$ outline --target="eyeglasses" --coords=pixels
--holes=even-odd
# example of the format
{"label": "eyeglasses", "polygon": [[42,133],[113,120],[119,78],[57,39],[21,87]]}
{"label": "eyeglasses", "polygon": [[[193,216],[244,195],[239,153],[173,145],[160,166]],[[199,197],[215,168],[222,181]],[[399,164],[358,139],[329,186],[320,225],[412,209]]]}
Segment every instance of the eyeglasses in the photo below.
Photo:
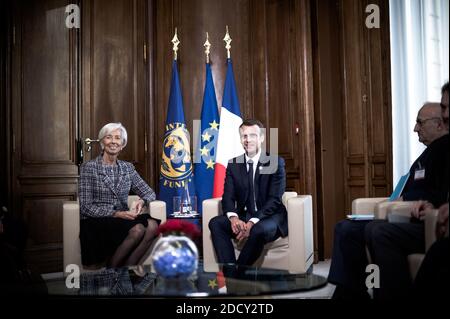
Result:
{"label": "eyeglasses", "polygon": [[417,118],[416,121],[416,125],[422,126],[426,121],[437,119],[441,119],[441,117],[430,117],[432,118],[422,119]]}

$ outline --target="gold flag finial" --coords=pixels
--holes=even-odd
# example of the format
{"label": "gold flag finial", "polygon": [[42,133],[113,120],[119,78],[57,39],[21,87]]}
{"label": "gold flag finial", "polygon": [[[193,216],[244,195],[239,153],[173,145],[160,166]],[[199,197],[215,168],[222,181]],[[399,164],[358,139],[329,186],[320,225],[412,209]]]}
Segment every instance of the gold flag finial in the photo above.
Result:
{"label": "gold flag finial", "polygon": [[206,57],[206,63],[209,63],[209,59],[211,43],[209,41],[209,36],[207,31],[206,34],[206,40],[204,44]]}
{"label": "gold flag finial", "polygon": [[177,34],[177,28],[175,28],[175,33],[173,38],[171,42],[173,43],[174,59],[175,60],[177,60],[177,56],[178,46],[181,42],[179,40]]}
{"label": "gold flag finial", "polygon": [[226,34],[223,40],[224,40],[226,44],[225,48],[227,49],[227,58],[230,59],[231,55],[230,51],[231,47],[231,42],[232,40],[229,34],[228,28],[228,24],[226,27]]}

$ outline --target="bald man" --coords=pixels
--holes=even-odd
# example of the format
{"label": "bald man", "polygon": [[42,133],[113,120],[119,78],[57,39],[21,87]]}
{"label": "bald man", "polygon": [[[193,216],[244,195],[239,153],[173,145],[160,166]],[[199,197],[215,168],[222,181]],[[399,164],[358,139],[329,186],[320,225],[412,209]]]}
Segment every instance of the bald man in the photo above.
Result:
{"label": "bald man", "polygon": [[[414,253],[425,253],[425,237],[423,221],[415,216],[410,223],[382,223],[374,221],[368,224],[365,229],[365,238],[374,264],[378,265],[380,272],[380,289],[374,289],[374,297],[381,299],[393,299],[409,297],[412,290],[412,281],[410,275],[407,256]],[[439,207],[448,201],[449,183],[449,143],[448,126],[443,122],[441,106],[439,103],[426,103],[419,112],[414,130],[418,135],[421,142],[428,146],[412,166],[410,170],[410,176],[406,186],[408,190],[402,194],[403,200],[422,200],[427,201],[435,207]]]}
{"label": "bald man", "polygon": [[[438,205],[447,199],[448,187],[448,165],[442,157],[446,144],[448,149],[448,130],[442,120],[440,103],[427,103],[419,110],[414,130],[418,135],[419,141],[426,145],[426,149],[413,164],[410,169],[410,175],[399,200],[411,201],[418,200],[427,200]],[[369,298],[365,281],[367,275],[365,268],[367,264],[366,243],[371,240],[370,234],[373,229],[383,231],[383,225],[391,225],[385,221],[358,221],[344,220],[335,225],[333,250],[332,259],[328,281],[337,286],[333,298],[338,299],[358,299]],[[417,235],[420,241],[424,242],[423,224]],[[380,280],[383,284],[383,274]],[[381,226],[375,229],[374,225]],[[406,259],[403,265],[407,266]],[[370,227],[368,233],[366,227]]]}
{"label": "bald man", "polygon": [[444,154],[448,153],[448,128],[443,121],[441,107],[439,103],[426,103],[419,111],[414,129],[418,135],[419,141],[428,146],[411,167],[409,179],[405,187],[410,186],[407,192],[402,193],[402,199],[407,201],[414,200],[426,200],[432,203],[437,208],[447,200],[448,184],[448,174],[445,170],[449,166],[443,159]]}
{"label": "bald man", "polygon": [[443,136],[448,133],[448,128],[443,121],[441,107],[439,103],[426,103],[419,111],[416,121],[416,124],[414,128],[414,132],[417,132],[420,142],[428,146],[436,139]]}

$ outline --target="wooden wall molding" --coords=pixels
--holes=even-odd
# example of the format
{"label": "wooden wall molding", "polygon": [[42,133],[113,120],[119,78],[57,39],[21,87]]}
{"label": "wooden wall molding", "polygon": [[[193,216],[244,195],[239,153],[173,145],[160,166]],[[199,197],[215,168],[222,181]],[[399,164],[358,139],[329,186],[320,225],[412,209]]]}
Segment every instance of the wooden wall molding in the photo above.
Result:
{"label": "wooden wall molding", "polygon": [[[200,118],[205,78],[204,40],[207,30],[212,44],[211,63],[218,105],[221,106],[226,70],[226,53],[223,40],[226,24],[233,39],[231,52],[242,116],[259,118],[267,128],[278,128],[278,153],[286,159],[287,189],[313,195],[316,258],[328,257],[331,249],[334,224],[347,213],[352,199],[388,193],[392,188],[390,181],[392,176],[389,49],[389,20],[384,18],[380,30],[369,30],[364,27],[365,6],[369,1],[329,0],[189,0],[78,0],[82,14],[82,25],[80,30],[63,29],[67,0],[7,1],[11,14],[5,31],[1,31],[2,43],[0,75],[3,80],[11,75],[11,83],[2,84],[0,99],[2,106],[0,124],[8,128],[0,136],[6,156],[0,157],[0,166],[7,168],[9,181],[0,184],[11,196],[12,208],[20,214],[29,209],[29,202],[50,203],[37,205],[31,216],[43,216],[42,224],[57,225],[62,215],[46,213],[47,208],[68,198],[76,198],[78,173],[76,144],[77,138],[96,137],[101,126],[110,121],[121,121],[129,131],[129,143],[121,157],[133,163],[152,188],[158,190],[160,162],[169,91],[173,55],[171,40],[176,26],[181,43],[178,62],[186,122],[192,134],[192,121]],[[35,261],[42,259],[40,267],[49,271],[61,271],[54,265],[62,265],[61,243],[46,243],[45,234],[36,232],[38,245],[30,245]],[[388,12],[388,0],[369,0],[378,4],[383,12]],[[91,153],[85,155],[85,162],[101,152],[96,144]],[[7,42],[15,28],[16,44]],[[48,20],[48,28],[41,28],[43,16]],[[270,150],[270,130],[267,146]],[[6,54],[11,62],[4,62]]]}

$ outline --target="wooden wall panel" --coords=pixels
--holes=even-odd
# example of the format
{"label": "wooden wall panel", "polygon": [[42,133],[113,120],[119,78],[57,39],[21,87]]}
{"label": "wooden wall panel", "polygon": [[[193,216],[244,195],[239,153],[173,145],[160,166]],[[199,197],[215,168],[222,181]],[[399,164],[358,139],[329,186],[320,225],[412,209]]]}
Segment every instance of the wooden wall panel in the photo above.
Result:
{"label": "wooden wall panel", "polygon": [[[128,144],[120,158],[134,162],[141,175],[148,179],[149,166],[146,160],[148,120],[147,99],[147,72],[145,64],[147,33],[147,0],[124,1],[85,1],[81,3],[83,22],[81,30],[65,28],[65,6],[71,2],[59,0],[39,1],[25,0],[15,4],[14,24],[16,39],[13,48],[13,133],[11,138],[16,144],[12,146],[15,211],[30,223],[32,239],[28,247],[28,255],[38,269],[49,271],[60,271],[62,262],[60,258],[62,237],[61,221],[62,201],[76,198],[78,178],[76,143],[78,136],[96,138],[100,128],[108,122],[122,122],[128,130]],[[43,225],[59,229],[49,238],[47,233],[43,232]],[[91,153],[85,153],[85,161],[99,154],[99,147],[95,146]],[[82,74],[82,86],[78,86],[78,73]],[[33,223],[38,218],[42,223]]]}
{"label": "wooden wall panel", "polygon": [[[54,19],[49,19],[47,23],[47,33],[33,32],[36,27],[46,23],[45,16],[37,15],[28,16],[24,19],[22,40],[23,45],[22,50],[23,79],[22,84],[23,93],[21,121],[23,129],[20,142],[22,160],[24,164],[38,164],[63,163],[74,164],[74,159],[71,150],[74,129],[73,124],[74,108],[70,108],[71,104],[70,90],[68,90],[70,78],[69,49],[68,33],[64,29],[64,17],[61,13],[61,9],[50,9],[49,15],[53,13]],[[54,49],[54,40],[60,41],[59,50]],[[46,80],[37,83],[35,75]],[[56,117],[59,122],[54,122]],[[45,147],[45,153],[41,149]]]}
{"label": "wooden wall panel", "polygon": [[49,1],[43,4],[32,1],[24,1],[23,5],[21,25],[16,27],[20,32],[16,32],[16,50],[19,60],[15,61],[21,66],[20,73],[21,78],[16,78],[20,86],[15,88],[20,91],[20,100],[17,100],[16,119],[17,129],[14,135],[15,151],[21,162],[20,174],[24,176],[45,174],[53,176],[65,172],[76,173],[74,145],[75,138],[76,108],[72,95],[74,71],[73,67],[74,41],[65,25],[64,16],[64,5],[67,1]]}
{"label": "wooden wall panel", "polygon": [[9,73],[9,67],[8,50],[10,38],[10,20],[12,16],[11,5],[11,1],[4,1],[0,3],[0,84],[0,145],[2,145],[0,149],[0,202],[4,205],[9,205],[9,199],[10,189],[9,185],[10,177],[8,173],[9,161],[10,160],[8,151],[9,147],[9,129],[10,125],[9,120],[9,108],[6,106],[9,105],[9,92],[10,88]]}
{"label": "wooden wall panel", "polygon": [[[226,30],[224,26],[228,25],[230,34],[233,40],[231,52],[241,110],[244,114],[248,114],[250,106],[249,58],[248,23],[249,1],[228,1],[224,0],[214,1],[206,1],[202,0],[188,1],[177,0],[175,12],[179,12],[178,20],[175,16],[174,24],[179,26],[180,35],[184,41],[181,48],[180,56],[180,77],[183,89],[185,105],[185,116],[190,120],[188,126],[190,130],[192,119],[199,119],[202,105],[205,77],[205,57],[203,45],[206,39],[206,32],[209,32],[210,41],[212,45],[210,57],[218,105],[221,106],[222,97],[226,71],[226,52],[224,38]],[[170,48],[166,44],[165,48]]]}
{"label": "wooden wall panel", "polygon": [[381,197],[388,196],[392,189],[392,131],[390,69],[390,55],[389,12],[388,2],[380,0],[376,1],[366,1],[366,5],[371,4],[377,4],[380,8],[381,28],[364,29],[367,34],[366,41],[367,63],[369,86],[367,90],[368,94],[369,112],[368,116],[369,140],[369,160],[372,164],[369,168],[377,171],[371,173],[372,178],[369,184],[372,189],[370,194],[376,194]]}
{"label": "wooden wall panel", "polygon": [[[208,30],[211,44],[211,62],[217,98],[220,107],[226,71],[226,53],[223,40],[227,24],[233,41],[231,52],[241,110],[244,117],[257,117],[269,128],[278,128],[278,151],[287,161],[288,178],[296,180],[300,179],[300,183],[293,181],[287,185],[298,185],[297,191],[310,193],[315,190],[312,182],[306,182],[300,172],[305,173],[312,168],[306,168],[308,161],[301,159],[309,153],[299,154],[300,145],[312,142],[308,137],[314,126],[307,127],[307,117],[301,124],[300,113],[313,110],[312,102],[305,99],[311,91],[304,83],[310,74],[297,61],[307,61],[311,50],[303,39],[302,30],[308,26],[308,20],[299,19],[301,8],[307,1],[207,1],[202,0],[188,1],[162,1],[156,1],[156,51],[156,101],[156,117],[158,121],[155,137],[157,148],[162,138],[168,103],[171,63],[173,57],[171,40],[176,26],[181,43],[178,58],[179,71],[183,94],[185,117],[190,130],[192,126],[192,120],[199,118],[203,96],[204,82],[204,50],[205,32]],[[295,126],[304,134],[295,135]],[[301,85],[305,85],[305,90],[301,91]],[[158,147],[158,156],[162,153]],[[307,75],[303,78],[301,72]],[[304,167],[300,169],[300,162]]]}
{"label": "wooden wall panel", "polygon": [[[316,116],[316,152],[318,167],[317,173],[318,187],[319,248],[323,253],[320,258],[330,257],[333,244],[334,225],[350,211],[352,200],[359,197],[387,196],[391,189],[391,128],[390,105],[389,40],[388,1],[319,0],[314,2],[313,11],[314,72],[314,89]],[[382,24],[380,29],[367,29],[365,25],[366,14],[365,9],[370,2],[380,6]]]}
{"label": "wooden wall panel", "polygon": [[14,202],[11,210],[27,222],[30,236],[26,254],[31,267],[38,271],[61,271],[62,235],[61,221],[62,215],[62,201],[75,198],[78,172],[76,164],[76,155],[75,151],[77,110],[76,101],[77,75],[75,59],[76,51],[76,34],[65,27],[65,7],[70,1],[57,0],[37,2],[28,0],[15,3],[14,38],[12,46],[12,120],[12,147],[9,151],[12,156],[12,173]]}
{"label": "wooden wall panel", "polygon": [[[298,154],[300,135],[296,133],[295,127],[300,128],[299,118],[300,110],[298,79],[299,71],[297,61],[299,57],[296,46],[296,31],[299,27],[295,25],[295,3],[291,1],[251,1],[251,21],[250,25],[252,29],[250,41],[251,45],[252,76],[251,81],[252,85],[253,111],[254,116],[261,120],[267,129],[267,141],[266,146],[269,151],[272,147],[285,159],[287,172],[287,189],[300,191],[304,184],[299,183],[299,162],[300,154]],[[278,134],[272,136],[271,128],[275,129],[272,134]]]}
{"label": "wooden wall panel", "polygon": [[[81,137],[97,138],[98,133],[102,126],[110,122],[121,122],[127,130],[129,143],[120,155],[121,159],[133,162],[138,170],[144,178],[148,179],[149,173],[149,166],[146,160],[146,133],[148,125],[147,101],[146,97],[147,87],[146,69],[144,57],[144,46],[147,40],[146,0],[118,0],[110,1],[102,0],[90,1],[83,1],[83,23],[82,27],[83,57],[83,86],[81,112],[83,116],[81,124]],[[95,144],[91,152],[85,152],[85,161],[97,156],[101,151],[99,145]]]}
{"label": "wooden wall panel", "polygon": [[342,43],[344,71],[343,78],[344,82],[344,111],[346,115],[345,128],[346,126],[346,146],[348,157],[364,155],[365,151],[364,147],[366,138],[366,111],[364,105],[363,97],[365,89],[365,69],[363,51],[360,45],[363,41],[362,29],[364,21],[362,13],[364,8],[359,1],[345,0],[341,2]]}
{"label": "wooden wall panel", "polygon": [[295,34],[293,30],[295,21],[292,21],[291,12],[294,12],[293,2],[285,1],[283,2],[268,2],[265,10],[266,16],[266,23],[265,28],[267,32],[266,40],[264,44],[267,54],[266,60],[267,66],[267,81],[260,81],[263,79],[254,79],[254,83],[258,81],[269,83],[267,90],[267,105],[260,105],[265,107],[259,111],[268,128],[278,128],[278,153],[285,158],[289,171],[298,173],[299,167],[297,159],[298,145],[299,135],[295,133],[295,128],[298,123],[299,106],[297,81],[298,71],[296,67],[296,61],[298,57],[295,51]]}
{"label": "wooden wall panel", "polygon": [[[29,242],[33,245],[59,245],[62,237],[62,217],[61,213],[62,205],[62,201],[73,200],[73,195],[56,194],[52,195],[47,193],[45,194],[28,194],[23,197],[23,220],[29,225],[34,225],[30,229],[28,237]],[[36,211],[40,211],[40,214],[36,214]]]}
{"label": "wooden wall panel", "polygon": [[[345,127],[345,169],[347,173],[347,179],[346,184],[351,187],[352,191],[346,193],[346,209],[350,208],[352,200],[359,194],[369,197],[385,192],[383,196],[387,196],[392,187],[391,182],[392,171],[391,138],[390,92],[389,37],[389,12],[388,1],[383,0],[375,1],[359,1],[341,0],[340,5],[342,31],[341,35],[344,91]],[[367,4],[376,3],[380,8],[382,27],[369,29],[365,25],[366,14],[365,9]],[[354,191],[357,186],[362,188],[358,191]]]}
{"label": "wooden wall panel", "polygon": [[295,30],[295,44],[294,48],[297,53],[296,57],[297,63],[296,67],[298,71],[297,76],[297,88],[299,117],[298,134],[300,138],[297,142],[298,143],[299,179],[301,186],[299,190],[299,194],[310,194],[313,198],[313,211],[315,243],[315,250],[317,250],[318,223],[317,214],[317,192],[315,140],[315,134],[316,128],[314,120],[315,118],[315,111],[313,91],[313,67],[311,29],[310,6],[310,1],[301,1],[299,0],[294,2],[294,19],[293,30]]}
{"label": "wooden wall panel", "polygon": [[[10,66],[2,60],[1,75],[5,79],[11,67],[11,104],[2,108],[0,122],[12,130],[0,138],[6,141],[7,160],[0,158],[0,166],[11,164],[11,182],[16,212],[31,222],[42,217],[33,233],[27,254],[48,271],[60,271],[61,257],[61,230],[57,230],[62,219],[57,212],[62,201],[76,197],[77,175],[75,140],[79,137],[96,137],[101,126],[110,121],[121,121],[128,129],[129,143],[120,158],[136,163],[138,170],[153,188],[158,187],[162,135],[166,116],[173,56],[171,40],[176,26],[181,42],[178,61],[188,129],[192,129],[192,121],[200,117],[204,85],[204,33],[208,31],[212,45],[211,60],[217,99],[220,106],[226,70],[226,53],[223,40],[227,24],[232,38],[232,56],[242,116],[259,118],[269,128],[278,128],[278,152],[286,159],[287,189],[314,196],[315,249],[321,259],[330,255],[334,225],[348,210],[354,197],[384,196],[391,188],[391,149],[389,49],[388,19],[382,19],[381,30],[367,30],[364,26],[366,5],[370,1],[332,0],[188,0],[90,0],[76,1],[82,9],[82,26],[80,30],[69,30],[64,27],[64,7],[74,1],[56,0],[35,1],[23,0],[14,3],[13,21],[9,22],[8,34],[16,33],[16,43],[5,43],[12,60]],[[388,12],[388,0],[374,0],[384,13]],[[42,224],[56,230],[51,237],[40,231]],[[91,153],[85,153],[85,162],[101,152],[96,145]],[[8,101],[8,84],[0,94],[0,101]],[[13,122],[8,125],[9,111]]]}
{"label": "wooden wall panel", "polygon": [[158,62],[156,66],[156,112],[157,122],[156,137],[158,152],[158,157],[161,153],[161,143],[164,132],[170,86],[171,69],[173,58],[172,45],[171,41],[176,27],[181,42],[178,53],[178,63],[184,106],[185,119],[189,130],[192,135],[192,121],[200,118],[205,78],[205,57],[203,45],[206,39],[206,31],[212,44],[210,59],[217,100],[220,109],[226,72],[226,53],[224,39],[227,24],[233,41],[231,52],[236,83],[241,110],[244,115],[251,114],[250,101],[249,59],[248,22],[249,6],[248,1],[229,1],[225,0],[213,1],[196,0],[192,1],[167,1],[161,0],[156,2],[156,38],[158,43],[156,47],[156,58]]}
{"label": "wooden wall panel", "polygon": [[317,237],[319,254],[320,259],[331,255],[335,223],[342,219],[342,215],[345,210],[344,166],[343,139],[344,135],[342,89],[343,84],[341,78],[342,70],[341,61],[339,17],[338,2],[330,0],[315,0],[312,7],[312,24],[314,80],[315,129],[316,137],[317,189],[317,203],[318,233]]}

